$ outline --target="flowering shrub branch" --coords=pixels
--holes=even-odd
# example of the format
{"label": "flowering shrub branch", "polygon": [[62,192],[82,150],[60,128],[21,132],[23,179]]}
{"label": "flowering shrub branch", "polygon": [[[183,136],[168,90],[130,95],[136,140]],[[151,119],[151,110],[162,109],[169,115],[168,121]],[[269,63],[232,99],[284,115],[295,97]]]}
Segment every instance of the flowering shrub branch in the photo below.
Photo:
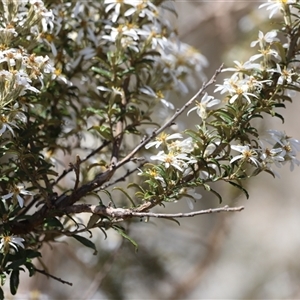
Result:
{"label": "flowering shrub branch", "polygon": [[[212,192],[222,202],[222,196],[212,188],[212,183],[225,182],[238,188],[249,196],[242,182],[264,171],[279,177],[274,168],[289,163],[292,171],[300,162],[296,157],[300,147],[300,142],[283,132],[268,129],[268,137],[261,136],[253,121],[267,114],[285,120],[279,111],[300,89],[299,61],[300,55],[300,1],[269,1],[260,6],[270,10],[270,18],[279,12],[283,14],[283,27],[266,33],[259,31],[258,39],[250,44],[260,50],[245,63],[235,61],[235,67],[217,70],[210,80],[206,81],[203,70],[208,64],[204,56],[190,46],[181,42],[176,31],[168,20],[168,14],[177,14],[171,2],[162,0],[110,0],[87,2],[27,0],[0,1],[0,195],[1,237],[1,285],[9,275],[11,294],[17,293],[20,270],[26,268],[31,276],[37,272],[49,274],[34,267],[32,259],[41,257],[40,248],[44,243],[54,241],[60,236],[72,237],[87,247],[97,250],[92,242],[79,234],[98,227],[106,237],[106,230],[114,229],[137,246],[120,224],[133,217],[173,219],[211,213],[241,211],[243,207],[223,207],[185,213],[168,214],[152,212],[152,208],[185,199],[193,210],[193,202],[201,200],[200,189]],[[182,97],[192,88],[196,88],[194,77],[205,82],[198,92],[180,108],[176,110],[171,100],[175,92]],[[185,111],[189,115],[196,114],[199,118],[195,126],[178,133],[172,126]],[[222,84],[216,84],[214,92],[217,96],[208,95],[206,89],[215,83],[219,72],[231,72]],[[91,213],[85,225],[78,216],[83,212]],[[282,38],[277,37],[277,32],[282,32]],[[121,184],[127,180],[127,187]]]}

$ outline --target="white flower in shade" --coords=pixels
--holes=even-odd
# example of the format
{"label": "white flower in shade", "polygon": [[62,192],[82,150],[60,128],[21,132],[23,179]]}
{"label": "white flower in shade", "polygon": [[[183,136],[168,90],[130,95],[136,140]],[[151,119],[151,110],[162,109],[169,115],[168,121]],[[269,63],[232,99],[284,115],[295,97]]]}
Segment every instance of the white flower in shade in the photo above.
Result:
{"label": "white flower in shade", "polygon": [[22,238],[15,236],[2,236],[2,238],[0,244],[0,250],[5,253],[7,253],[9,252],[9,248],[12,247],[16,250],[18,251],[18,246],[24,248],[24,244],[23,243],[25,240]]}
{"label": "white flower in shade", "polygon": [[180,193],[179,195],[181,199],[186,199],[188,205],[191,210],[195,209],[194,208],[194,203],[192,203],[197,201],[195,200],[200,200],[202,197],[202,195],[196,192],[194,188],[189,188],[185,187],[181,189],[179,193]]}
{"label": "white flower in shade", "polygon": [[268,130],[268,132],[271,136],[272,140],[268,139],[266,140],[274,147],[278,148],[278,147],[282,148],[282,151],[280,155],[284,158],[284,161],[281,163],[284,164],[287,162],[290,162],[290,170],[293,171],[296,164],[298,167],[300,164],[300,162],[296,157],[298,151],[299,153],[300,149],[300,141],[291,137],[287,136],[285,132],[281,132],[276,130]]}
{"label": "white flower in shade", "polygon": [[28,196],[32,196],[34,194],[26,190],[25,189],[23,185],[16,185],[12,188],[11,192],[5,195],[1,196],[2,198],[2,199],[6,200],[10,198],[12,198],[14,202],[16,201],[18,202],[20,207],[23,207],[24,205],[24,200],[20,195]]}
{"label": "white flower in shade", "polygon": [[242,162],[246,161],[247,162],[251,162],[256,166],[258,167],[260,164],[256,157],[258,156],[256,151],[255,150],[250,148],[249,145],[242,146],[240,145],[231,145],[231,148],[236,151],[240,152],[241,154],[234,157],[230,160],[230,164],[238,160],[242,160]]}
{"label": "white flower in shade", "polygon": [[263,169],[270,170],[276,177],[280,178],[279,174],[275,171],[272,169],[272,165],[276,164],[275,165],[280,168],[285,159],[282,155],[283,149],[279,147],[277,148],[270,149],[264,145],[262,141],[258,141],[261,148],[257,151],[259,155],[261,161],[261,165]]}
{"label": "white flower in shade", "polygon": [[168,141],[174,139],[181,139],[182,137],[183,136],[179,133],[175,133],[170,135],[163,132],[155,138],[155,141],[151,142],[147,144],[146,144],[145,148],[148,149],[151,147],[155,146],[155,148],[157,148],[162,144],[166,144],[167,142]]}
{"label": "white flower in shade", "polygon": [[206,92],[199,103],[197,100],[196,102],[196,106],[191,109],[187,112],[187,115],[189,115],[189,113],[195,110],[201,119],[205,120],[207,117],[207,108],[211,108],[213,106],[217,105],[221,102],[219,99],[215,99],[213,96],[209,96]]}
{"label": "white flower in shade", "polygon": [[287,162],[291,163],[290,164],[290,171],[293,171],[295,167],[295,165],[300,166],[300,162],[294,155],[288,154],[289,155],[285,155],[284,159],[286,160],[282,163],[285,164]]}
{"label": "white flower in shade", "polygon": [[147,86],[143,86],[145,87],[142,87],[138,90],[144,95],[153,98],[156,100],[160,101],[165,107],[172,109],[174,109],[174,105],[170,102],[165,99],[164,94],[160,91],[154,92],[154,91],[151,87]]}
{"label": "white flower in shade", "polygon": [[11,135],[15,136],[12,126],[16,128],[18,128],[14,123],[10,122],[6,116],[2,115],[0,117],[0,137],[7,129],[13,134]]}
{"label": "white flower in shade", "polygon": [[270,139],[266,139],[271,145],[283,148],[283,150],[292,154],[292,155],[296,155],[300,150],[300,141],[291,137],[287,136],[285,132],[283,132],[275,130],[269,130],[267,131],[270,135],[271,137],[271,141]]}
{"label": "white flower in shade", "polygon": [[271,69],[267,71],[274,73],[279,73],[280,75],[277,81],[277,84],[281,85],[285,84],[289,84],[293,82],[292,76],[297,74],[290,69],[285,68],[287,67],[281,68],[282,67],[278,64],[276,64],[276,69]]}

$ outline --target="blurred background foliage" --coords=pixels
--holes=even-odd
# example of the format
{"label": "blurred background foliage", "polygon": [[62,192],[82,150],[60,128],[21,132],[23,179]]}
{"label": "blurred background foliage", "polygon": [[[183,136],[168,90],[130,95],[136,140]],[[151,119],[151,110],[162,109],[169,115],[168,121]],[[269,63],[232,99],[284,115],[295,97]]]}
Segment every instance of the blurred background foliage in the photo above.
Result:
{"label": "blurred background foliage", "polygon": [[[225,204],[244,205],[246,209],[242,213],[230,214],[213,214],[180,220],[180,226],[166,220],[142,221],[136,226],[127,225],[128,234],[140,245],[137,253],[132,245],[112,230],[108,231],[108,237],[105,241],[102,233],[94,232],[93,240],[98,248],[98,255],[94,256],[93,251],[81,246],[76,240],[64,240],[44,246],[42,256],[49,273],[73,283],[73,288],[39,274],[32,279],[26,276],[22,279],[18,294],[14,299],[219,299],[266,299],[279,298],[300,299],[299,281],[300,277],[300,268],[298,256],[300,243],[300,233],[299,169],[289,172],[289,168],[285,167],[279,171],[281,178],[274,179],[266,173],[248,181],[249,200],[228,187],[222,192]],[[201,51],[209,61],[209,66],[206,71],[208,78],[224,61],[226,66],[233,66],[233,60],[246,61],[254,52],[249,43],[257,38],[258,30],[267,32],[271,27],[267,11],[257,9],[260,3],[252,1],[176,1],[178,18],[171,21],[176,22],[181,39]],[[299,104],[295,98],[294,103],[287,106],[284,128],[295,138],[299,138],[298,119]],[[194,205],[197,210],[218,206],[218,200],[201,191],[203,198]],[[270,117],[260,122],[262,132],[268,128],[284,129],[279,120]],[[162,208],[163,212],[188,212],[189,208],[185,201]],[[183,127],[194,120],[181,119],[177,126]],[[177,98],[176,108],[190,97],[187,95],[184,99]],[[221,75],[217,80],[222,81]]]}

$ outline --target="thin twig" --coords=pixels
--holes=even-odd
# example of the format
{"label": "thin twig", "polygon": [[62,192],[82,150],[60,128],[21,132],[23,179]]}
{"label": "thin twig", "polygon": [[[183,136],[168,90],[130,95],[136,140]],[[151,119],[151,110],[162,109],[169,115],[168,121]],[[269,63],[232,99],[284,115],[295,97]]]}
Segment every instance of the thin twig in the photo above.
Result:
{"label": "thin twig", "polygon": [[105,189],[116,184],[116,183],[125,181],[128,176],[134,173],[146,163],[146,161],[145,161],[135,168],[131,170],[127,170],[125,174],[124,175],[119,177],[113,181],[112,182],[108,182],[105,184],[101,186],[101,190]]}
{"label": "thin twig", "polygon": [[[81,159],[80,164],[86,161],[91,157],[93,156],[100,151],[109,144],[112,142],[105,139],[102,144],[94,150],[83,159]],[[65,169],[60,176],[56,179],[54,183],[52,183],[52,186],[54,186],[64,177],[74,169],[71,165],[69,169]]]}
{"label": "thin twig", "polygon": [[52,275],[48,273],[44,270],[39,270],[41,269],[34,268],[37,272],[52,278],[64,284],[69,284],[67,285],[73,286],[73,284],[62,279]]}
{"label": "thin twig", "polygon": [[85,204],[78,204],[63,209],[64,213],[77,213],[86,212],[108,217],[111,217],[124,220],[130,218],[137,217],[139,218],[143,217],[166,218],[166,219],[171,218],[180,218],[193,217],[199,215],[215,213],[224,212],[236,212],[241,211],[245,208],[243,206],[237,207],[230,207],[227,205],[223,207],[219,208],[214,208],[186,213],[179,213],[171,214],[147,212],[139,212],[129,209],[118,208],[114,208],[109,206],[103,206],[105,205],[100,206]]}

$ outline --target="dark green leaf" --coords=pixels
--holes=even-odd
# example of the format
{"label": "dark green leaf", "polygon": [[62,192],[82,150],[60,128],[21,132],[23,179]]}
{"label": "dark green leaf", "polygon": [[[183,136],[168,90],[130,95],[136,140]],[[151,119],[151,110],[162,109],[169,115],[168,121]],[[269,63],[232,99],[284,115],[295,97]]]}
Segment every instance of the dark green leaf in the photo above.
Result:
{"label": "dark green leaf", "polygon": [[79,235],[72,235],[73,239],[74,238],[85,246],[94,250],[94,255],[96,255],[97,254],[97,250],[94,243],[88,239]]}
{"label": "dark green leaf", "polygon": [[25,264],[27,260],[26,257],[23,257],[23,258],[16,260],[6,266],[6,269],[9,270],[14,270],[12,271],[18,270],[20,266]]}
{"label": "dark green leaf", "polygon": [[14,270],[11,272],[10,279],[10,290],[12,295],[15,295],[17,291],[19,284],[19,270],[17,269],[18,270]]}
{"label": "dark green leaf", "polygon": [[35,258],[40,257],[42,256],[40,252],[34,250],[28,249],[26,249],[26,257],[27,259],[31,259]]}
{"label": "dark green leaf", "polygon": [[243,191],[246,196],[247,200],[249,197],[249,195],[247,191],[245,190],[247,189],[245,189],[240,185],[234,182],[230,181],[228,181],[230,184],[239,189]]}
{"label": "dark green leaf", "polygon": [[215,190],[211,189],[210,192],[211,192],[217,196],[219,200],[220,205],[222,203],[222,199],[221,195],[217,192]]}
{"label": "dark green leaf", "polygon": [[32,263],[31,262],[27,262],[24,264],[27,269],[29,273],[29,276],[32,277],[35,273],[35,269]]}

